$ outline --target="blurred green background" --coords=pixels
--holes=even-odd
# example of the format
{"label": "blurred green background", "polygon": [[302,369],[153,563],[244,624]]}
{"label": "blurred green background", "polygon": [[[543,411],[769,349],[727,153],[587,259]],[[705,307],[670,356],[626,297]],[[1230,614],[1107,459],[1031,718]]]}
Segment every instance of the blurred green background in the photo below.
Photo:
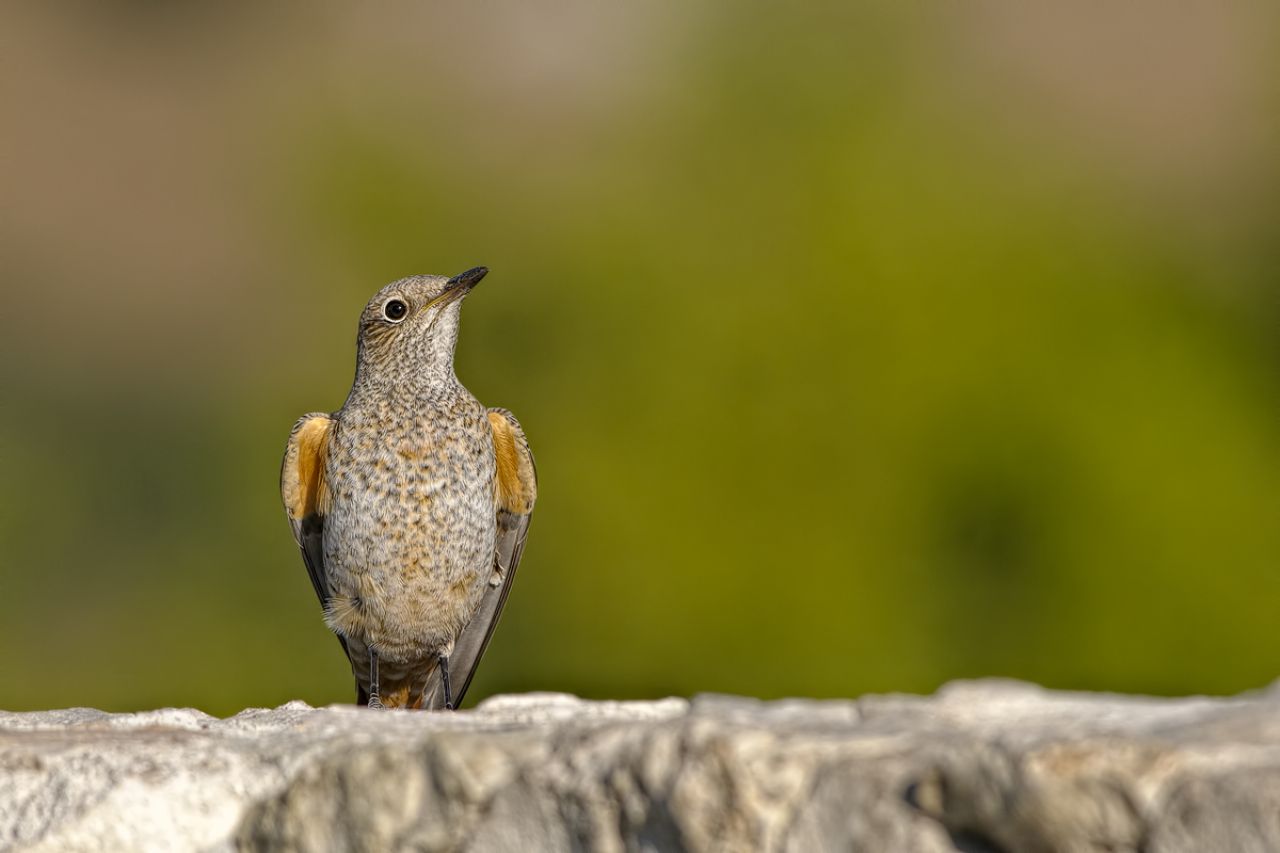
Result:
{"label": "blurred green background", "polygon": [[519,582],[468,702],[499,691],[562,690],[603,698],[723,691],[769,696],[929,690],[952,678],[1003,674],[1063,687],[1169,693],[1242,691],[1280,676],[1280,156],[1280,10],[1272,4],[880,4],[670,3],[300,4],[116,2],[5,5],[0,28],[3,416],[0,420],[0,708],[196,706],[217,714],[299,698],[314,704],[352,701],[348,667],[324,627],[280,506],[276,476],[287,433],[298,414],[341,406],[353,371],[356,315],[377,287],[406,274],[492,267],[465,310],[458,373],[480,399],[518,414],[538,455],[542,490]]}

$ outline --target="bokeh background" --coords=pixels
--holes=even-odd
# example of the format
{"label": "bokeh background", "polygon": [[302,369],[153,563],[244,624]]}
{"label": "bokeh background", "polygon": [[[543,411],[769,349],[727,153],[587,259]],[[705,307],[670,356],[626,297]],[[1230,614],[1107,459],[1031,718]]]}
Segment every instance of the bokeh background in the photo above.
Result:
{"label": "bokeh background", "polygon": [[278,501],[278,463],[290,425],[301,412],[340,407],[352,375],[356,316],[372,291],[403,274],[493,268],[465,309],[458,373],[480,399],[515,410],[540,461],[541,498],[515,593],[468,702],[499,691],[563,690],[602,698],[728,691],[769,697],[930,690],[953,678],[1003,674],[1061,687],[1170,693],[1242,691],[1280,676],[1280,50],[1280,7],[1268,3],[876,4],[679,3],[283,4],[86,2],[6,4],[0,15],[0,249],[3,273],[0,446],[0,708],[196,706],[217,714],[299,698],[314,704],[351,701],[350,674],[321,617]]}

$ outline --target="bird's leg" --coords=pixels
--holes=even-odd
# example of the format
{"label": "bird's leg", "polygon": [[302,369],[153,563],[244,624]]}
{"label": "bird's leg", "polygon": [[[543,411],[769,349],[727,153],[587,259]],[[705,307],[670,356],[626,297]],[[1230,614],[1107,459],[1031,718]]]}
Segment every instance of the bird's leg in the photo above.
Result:
{"label": "bird's leg", "polygon": [[454,710],[452,699],[448,665],[448,655],[442,653],[438,657],[438,664],[441,672],[444,697],[444,706],[446,710]]}
{"label": "bird's leg", "polygon": [[385,707],[380,700],[379,691],[378,654],[371,644],[369,648],[370,666],[370,688],[368,702],[368,708],[381,709]]}

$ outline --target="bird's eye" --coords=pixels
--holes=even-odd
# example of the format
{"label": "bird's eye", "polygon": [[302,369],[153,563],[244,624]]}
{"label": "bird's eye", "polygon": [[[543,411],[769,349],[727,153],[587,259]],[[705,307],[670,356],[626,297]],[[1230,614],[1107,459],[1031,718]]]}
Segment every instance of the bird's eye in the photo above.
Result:
{"label": "bird's eye", "polygon": [[406,316],[408,309],[405,303],[398,299],[391,299],[384,305],[383,312],[386,319],[393,322],[398,322]]}

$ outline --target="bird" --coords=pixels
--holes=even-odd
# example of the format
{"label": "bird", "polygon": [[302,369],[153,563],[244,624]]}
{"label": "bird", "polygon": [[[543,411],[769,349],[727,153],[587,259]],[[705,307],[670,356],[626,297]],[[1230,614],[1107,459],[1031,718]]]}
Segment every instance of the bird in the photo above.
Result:
{"label": "bird", "polygon": [[453,367],[462,303],[489,270],[478,266],[455,276],[415,275],[387,284],[366,304],[359,318],[355,380],[341,409],[331,413],[312,412],[299,418],[290,433],[281,469],[281,494],[288,520],[328,627],[337,635],[356,681],[356,703],[374,708],[455,709],[461,702],[493,634],[521,559],[537,492],[537,471],[523,428],[508,410],[484,406],[460,382]]}

